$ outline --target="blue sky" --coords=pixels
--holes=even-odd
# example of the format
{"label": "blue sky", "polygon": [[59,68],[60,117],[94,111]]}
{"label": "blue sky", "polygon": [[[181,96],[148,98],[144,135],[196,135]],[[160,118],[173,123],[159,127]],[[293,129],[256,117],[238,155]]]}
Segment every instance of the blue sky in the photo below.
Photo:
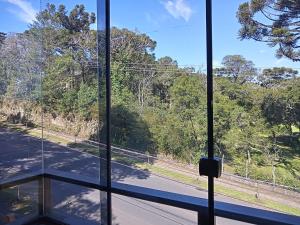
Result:
{"label": "blue sky", "polygon": [[[111,22],[113,26],[124,27],[141,32],[146,33],[152,38],[157,41],[157,47],[155,53],[158,58],[167,55],[177,60],[180,65],[196,65],[201,68],[205,66],[205,8],[204,1],[194,0],[111,0]],[[274,55],[276,49],[268,47],[266,44],[247,40],[242,41],[238,40],[237,34],[240,26],[235,16],[239,4],[246,0],[233,0],[227,1],[213,0],[213,19],[214,59],[215,66],[219,66],[224,56],[230,54],[240,54],[249,60],[253,61],[257,67],[289,66],[299,69],[300,65],[287,59],[277,59]],[[0,0],[0,17],[1,21],[7,21],[0,24],[0,31],[9,32],[20,32],[27,28],[28,24],[34,19],[34,15],[40,10],[40,0]],[[42,0],[42,8],[48,1],[57,5],[64,3],[69,8],[76,4],[81,3],[86,5],[88,11],[96,11],[96,1],[90,0],[50,0],[52,1]]]}

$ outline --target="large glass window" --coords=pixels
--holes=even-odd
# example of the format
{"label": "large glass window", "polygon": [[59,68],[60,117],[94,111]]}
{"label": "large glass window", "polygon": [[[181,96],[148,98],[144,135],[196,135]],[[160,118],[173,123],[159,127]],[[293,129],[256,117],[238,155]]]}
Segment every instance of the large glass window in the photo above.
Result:
{"label": "large glass window", "polygon": [[[299,5],[294,1],[234,1],[156,0],[151,1],[81,0],[0,0],[0,48],[0,224],[13,224],[48,223],[121,225],[150,224],[208,224],[208,212],[216,215],[216,224],[247,224],[240,221],[262,224],[276,222],[300,224],[299,177],[299,108],[300,104],[299,87]],[[222,163],[222,177],[213,183],[213,177],[199,176],[199,159],[208,155],[208,174],[214,169],[210,161],[212,148]],[[210,11],[207,5],[212,1],[213,40],[210,40]],[[215,204],[215,211],[207,211]]]}

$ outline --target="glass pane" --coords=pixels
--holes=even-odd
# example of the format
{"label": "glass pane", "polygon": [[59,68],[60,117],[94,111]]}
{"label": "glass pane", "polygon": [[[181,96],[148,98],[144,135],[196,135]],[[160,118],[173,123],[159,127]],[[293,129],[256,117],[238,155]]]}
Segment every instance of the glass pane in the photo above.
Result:
{"label": "glass pane", "polygon": [[41,131],[42,121],[41,98],[41,79],[43,68],[41,46],[41,36],[34,31],[31,27],[39,10],[39,6],[36,1],[28,2],[26,12],[21,5],[11,1],[0,1],[0,13],[6,22],[0,24],[0,156],[0,181],[4,183],[6,179],[28,174],[42,169],[42,138]]}
{"label": "glass pane", "polygon": [[[96,21],[97,13],[97,1],[69,1],[65,3],[53,0],[44,0],[42,3],[42,11],[37,20],[36,26],[43,34],[44,57],[46,58],[45,71],[43,82],[44,140],[45,157],[44,159],[45,169],[53,170],[57,173],[61,172],[79,175],[92,178],[99,182],[100,170],[99,149],[98,145],[99,137],[99,131],[105,122],[104,120],[105,116],[105,96],[103,80],[99,73],[97,40],[98,36]],[[99,107],[99,98],[101,98],[100,103],[101,107]],[[101,87],[97,86],[101,83]]]}
{"label": "glass pane", "polygon": [[49,210],[47,215],[54,219],[65,223],[74,225],[87,224],[87,225],[100,224],[101,218],[101,212],[100,195],[100,191],[80,186],[57,181],[50,180],[50,185],[46,188],[45,192],[49,191],[51,195],[51,204],[48,209]]}
{"label": "glass pane", "polygon": [[[88,179],[96,183],[106,185],[107,176],[106,145],[106,131],[107,127],[106,116],[106,57],[105,50],[106,46],[105,13],[105,1],[69,1],[65,3],[53,0],[43,0],[41,7],[43,8],[36,26],[43,32],[44,42],[44,54],[47,60],[43,82],[44,138],[44,162],[45,170],[60,176],[71,176],[75,179]],[[74,185],[45,179],[45,190],[44,190],[46,213],[52,217],[71,224],[83,224],[105,223],[107,211],[106,202],[107,194],[105,193]],[[103,213],[100,218],[101,209]]]}
{"label": "glass pane", "polygon": [[207,188],[206,178],[199,178],[197,166],[200,156],[206,153],[206,76],[204,72],[206,62],[205,51],[205,12],[204,1],[121,1],[111,0],[111,21],[112,25],[111,36],[112,120],[112,148],[113,160],[112,167],[113,181],[126,183],[165,190],[174,192],[194,194],[198,196],[207,195],[205,191],[200,191],[196,188]]}
{"label": "glass pane", "polygon": [[[215,86],[214,91],[214,121],[215,147],[216,153],[223,161],[223,175],[216,183],[216,192],[245,201],[249,206],[260,207],[270,210],[276,210],[290,214],[300,215],[299,191],[300,186],[299,177],[299,124],[298,120],[300,99],[299,94],[299,63],[294,61],[289,53],[300,50],[292,47],[288,53],[281,43],[275,43],[276,29],[267,36],[270,28],[261,29],[262,24],[272,26],[283,12],[275,13],[271,9],[277,7],[275,2],[271,1],[260,6],[259,10],[254,10],[255,6],[254,1],[235,1],[225,2],[213,1],[214,63]],[[287,19],[291,23],[296,19],[287,14]],[[286,7],[288,3],[282,3],[282,7]],[[252,24],[259,24],[256,28]],[[296,17],[300,18],[298,12]],[[265,43],[268,39],[269,44]]]}
{"label": "glass pane", "polygon": [[0,190],[0,224],[2,225],[11,223],[15,223],[22,224],[29,220],[31,220],[38,216],[38,181],[28,183],[5,189]]}

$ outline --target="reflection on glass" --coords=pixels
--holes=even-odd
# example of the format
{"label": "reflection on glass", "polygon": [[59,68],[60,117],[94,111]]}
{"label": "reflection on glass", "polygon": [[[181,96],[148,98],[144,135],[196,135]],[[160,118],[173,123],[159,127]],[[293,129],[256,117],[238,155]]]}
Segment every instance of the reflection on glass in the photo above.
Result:
{"label": "reflection on glass", "polygon": [[38,182],[30,182],[28,183],[9,188],[0,190],[0,224],[2,225],[17,222],[26,221],[29,219],[35,218],[38,214]]}
{"label": "reflection on glass", "polygon": [[48,205],[48,216],[55,219],[67,224],[77,225],[83,224],[92,225],[96,224],[100,224],[101,219],[100,206],[100,192],[101,191],[80,186],[57,181],[51,181],[48,191],[50,191],[51,201],[51,205]]}
{"label": "reflection on glass", "polygon": [[0,24],[0,155],[0,180],[4,183],[7,179],[25,175],[29,175],[42,169],[42,153],[41,128],[42,122],[41,118],[42,114],[41,105],[41,78],[43,67],[41,53],[41,37],[32,31],[31,26],[38,10],[32,10],[36,9],[37,5],[29,4],[30,15],[16,16],[23,10],[12,2],[6,1],[0,1],[0,13],[4,22]]}
{"label": "reflection on glass", "polygon": [[[203,189],[207,187],[205,178],[198,180],[197,164],[200,157],[206,153],[206,76],[204,72],[205,60],[205,23],[203,15],[205,11],[204,2],[186,1],[182,2],[180,6],[186,8],[186,13],[175,15],[171,13],[173,7],[171,2],[153,2],[141,1],[137,3],[130,1],[111,1],[112,7],[111,51],[112,125],[112,152],[113,156],[112,171],[113,181],[144,186],[182,193],[187,193],[204,197],[208,194]],[[195,188],[189,187],[181,183],[193,184],[197,187],[201,186],[202,191],[195,191]],[[126,13],[132,9],[136,9],[134,13]]]}
{"label": "reflection on glass", "polygon": [[[28,14],[22,12],[22,8],[10,1],[0,1],[0,11],[2,22],[0,25],[0,184],[19,178],[26,176],[30,176],[36,172],[40,172],[42,168],[42,135],[41,128],[42,124],[41,95],[41,79],[43,67],[42,58],[41,37],[31,29],[31,25],[38,11],[38,5],[29,3],[28,6]],[[39,197],[42,194],[37,181],[35,181],[3,189],[0,190],[0,224],[19,223],[23,223],[39,215]]]}
{"label": "reflection on glass", "polygon": [[63,4],[57,1],[48,1],[44,0],[41,5],[41,11],[38,15],[36,20],[31,28],[42,34],[43,40],[43,70],[42,93],[43,113],[44,161],[45,169],[49,169],[79,175],[86,176],[99,179],[99,152],[97,142],[99,138],[99,124],[103,124],[103,118],[99,121],[99,113],[98,100],[97,49],[96,12],[96,1],[89,2],[71,1]]}

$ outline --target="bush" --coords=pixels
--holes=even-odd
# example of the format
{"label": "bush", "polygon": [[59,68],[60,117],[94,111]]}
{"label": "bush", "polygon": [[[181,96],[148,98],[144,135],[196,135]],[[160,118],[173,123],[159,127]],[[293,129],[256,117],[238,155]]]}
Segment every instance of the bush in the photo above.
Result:
{"label": "bush", "polygon": [[58,108],[59,112],[63,114],[64,117],[70,113],[76,113],[77,103],[77,91],[74,89],[70,89],[72,90],[69,90],[64,93],[63,94],[62,99],[59,100],[59,103]]}

